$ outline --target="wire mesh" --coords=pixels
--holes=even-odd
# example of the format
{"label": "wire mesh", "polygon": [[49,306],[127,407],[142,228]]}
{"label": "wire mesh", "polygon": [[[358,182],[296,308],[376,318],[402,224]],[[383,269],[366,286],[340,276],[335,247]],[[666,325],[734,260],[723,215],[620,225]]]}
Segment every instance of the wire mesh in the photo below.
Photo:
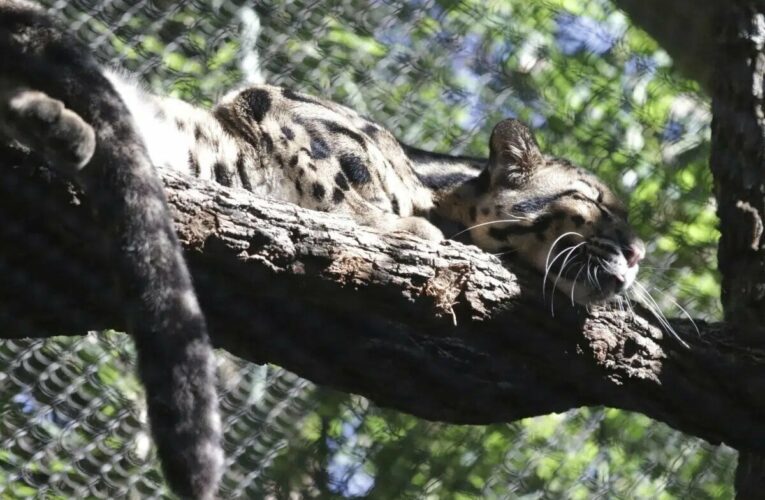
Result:
{"label": "wire mesh", "polygon": [[[378,120],[406,142],[425,149],[486,155],[488,131],[495,122],[509,116],[519,117],[537,129],[543,148],[593,169],[626,197],[630,194],[633,223],[647,242],[652,266],[643,282],[669,310],[673,296],[695,316],[719,316],[719,284],[711,272],[716,238],[707,171],[709,110],[695,85],[676,75],[666,54],[606,1],[490,2],[332,0],[209,1],[56,0],[43,3],[84,40],[103,62],[137,74],[153,90],[207,106],[233,87],[265,81],[330,97]],[[733,452],[681,434],[642,416],[612,409],[586,409],[504,425],[473,427],[440,425],[378,408],[364,399],[321,389],[280,368],[254,366],[219,352],[219,368],[227,466],[221,493],[222,498],[706,498],[732,497]],[[129,338],[113,331],[83,337],[0,342],[0,498],[162,498],[167,496],[147,432],[142,390],[133,374],[134,354]]]}

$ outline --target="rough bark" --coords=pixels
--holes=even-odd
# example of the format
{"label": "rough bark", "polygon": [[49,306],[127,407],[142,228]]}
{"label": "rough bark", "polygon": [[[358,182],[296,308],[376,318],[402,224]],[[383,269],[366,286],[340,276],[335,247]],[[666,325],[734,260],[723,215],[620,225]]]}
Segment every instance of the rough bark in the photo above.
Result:
{"label": "rough bark", "polygon": [[[216,345],[247,360],[276,363],[318,383],[364,395],[377,403],[429,419],[457,423],[503,422],[588,405],[604,405],[638,411],[714,443],[724,442],[740,448],[765,451],[765,431],[760,424],[765,405],[749,388],[765,385],[765,352],[736,346],[733,335],[718,324],[699,324],[700,336],[687,322],[673,321],[676,330],[692,347],[686,348],[654,326],[651,317],[595,307],[591,313],[567,305],[567,297],[556,295],[555,318],[550,315],[550,301],[540,301],[540,275],[517,268],[512,273],[494,257],[459,243],[430,244],[405,235],[379,235],[344,218],[306,210],[284,203],[257,199],[249,193],[162,172]],[[109,283],[108,263],[88,222],[87,210],[65,186],[36,169],[0,167],[0,272],[0,330],[5,337],[46,336],[122,326],[119,302]]]}
{"label": "rough bark", "polygon": [[[738,343],[761,346],[765,343],[765,242],[763,238],[763,217],[765,213],[765,109],[762,102],[765,95],[765,5],[762,1],[741,0],[728,3],[719,21],[720,34],[716,65],[717,71],[713,87],[713,110],[711,167],[714,176],[721,230],[718,259],[722,277],[722,297],[726,322],[735,330]],[[761,498],[765,481],[765,455],[761,450],[757,453],[741,451],[736,478],[736,490],[739,498]],[[765,386],[744,378],[741,383],[748,386],[753,397],[765,402]]]}
{"label": "rough bark", "polygon": [[614,4],[626,12],[632,22],[650,34],[672,58],[675,66],[687,77],[698,81],[705,90],[710,91],[712,87],[712,67],[709,63],[711,55],[715,53],[717,33],[716,22],[719,11],[727,2],[713,0],[614,0]]}

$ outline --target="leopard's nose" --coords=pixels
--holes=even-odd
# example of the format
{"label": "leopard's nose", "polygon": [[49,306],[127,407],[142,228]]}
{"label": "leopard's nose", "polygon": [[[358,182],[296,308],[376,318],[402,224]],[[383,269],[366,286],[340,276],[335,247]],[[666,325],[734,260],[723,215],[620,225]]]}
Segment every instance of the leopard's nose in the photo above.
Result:
{"label": "leopard's nose", "polygon": [[623,249],[623,253],[626,260],[629,268],[636,266],[645,256],[645,244],[640,240],[635,240]]}

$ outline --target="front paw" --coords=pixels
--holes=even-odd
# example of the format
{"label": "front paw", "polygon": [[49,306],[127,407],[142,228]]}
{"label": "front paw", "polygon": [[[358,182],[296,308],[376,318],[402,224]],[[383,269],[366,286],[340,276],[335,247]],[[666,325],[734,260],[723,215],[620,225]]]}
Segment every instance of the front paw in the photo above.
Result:
{"label": "front paw", "polygon": [[19,88],[5,95],[3,106],[4,129],[15,140],[39,154],[53,167],[63,170],[70,175],[74,175],[89,162],[95,150],[96,136],[93,128],[77,114],[66,108],[62,102],[52,98],[43,92]]}
{"label": "front paw", "polygon": [[442,241],[444,237],[442,232],[425,218],[414,216],[395,219],[394,230],[409,232],[421,238],[429,241],[438,242]]}

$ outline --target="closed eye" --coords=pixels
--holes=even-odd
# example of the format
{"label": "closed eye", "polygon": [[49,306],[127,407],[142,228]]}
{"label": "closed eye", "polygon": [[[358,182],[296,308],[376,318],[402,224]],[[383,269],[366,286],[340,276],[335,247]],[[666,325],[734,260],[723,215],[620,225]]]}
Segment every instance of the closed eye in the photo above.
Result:
{"label": "closed eye", "polygon": [[610,206],[598,201],[592,199],[578,192],[571,195],[574,199],[592,204],[603,214],[610,217],[614,215],[614,214],[618,217],[626,220],[626,213],[621,207]]}

